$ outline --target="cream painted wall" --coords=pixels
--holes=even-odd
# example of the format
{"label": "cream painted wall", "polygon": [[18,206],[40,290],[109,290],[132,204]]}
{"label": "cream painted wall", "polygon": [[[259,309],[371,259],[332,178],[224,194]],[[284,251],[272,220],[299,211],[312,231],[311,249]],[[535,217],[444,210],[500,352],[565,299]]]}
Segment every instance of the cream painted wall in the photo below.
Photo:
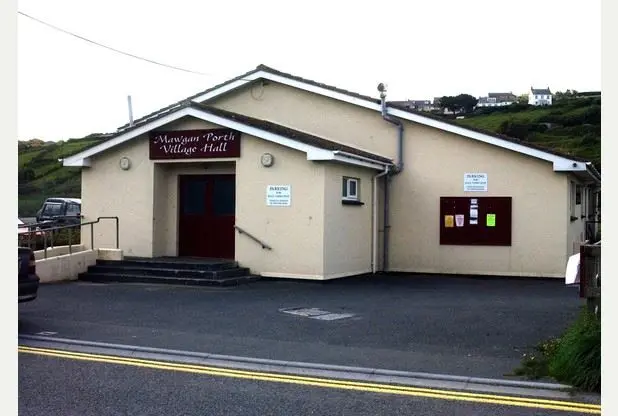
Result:
{"label": "cream painted wall", "polygon": [[168,207],[169,201],[168,193],[160,191],[167,188],[166,180],[168,173],[167,168],[168,164],[154,164],[153,169],[154,176],[153,209],[153,256],[159,256],[166,255],[167,231],[168,231],[167,220],[169,213]]}
{"label": "cream painted wall", "polygon": [[270,83],[262,88],[244,89],[219,97],[209,104],[219,108],[270,121],[313,134],[338,142],[352,144],[357,148],[362,149],[392,158],[396,157],[396,127],[384,121],[379,112],[352,105],[276,83]]}
{"label": "cream painted wall", "polygon": [[[565,224],[565,203],[568,199],[566,175],[554,173],[551,164],[425,126],[405,122],[405,171],[393,179],[391,186],[390,270],[421,272],[559,276],[563,273],[571,232]],[[236,234],[236,257],[239,262],[264,275],[317,278],[370,268],[371,221],[370,204],[361,208],[336,206],[330,196],[340,193],[340,166],[307,162],[305,154],[243,134],[240,159],[236,161],[237,188],[236,215],[238,225],[273,247],[273,251],[266,251],[245,235]],[[82,198],[86,221],[102,215],[121,216],[121,248],[125,248],[125,255],[176,254],[177,175],[204,172],[204,161],[188,160],[181,163],[153,163],[148,160],[148,142],[143,137],[94,158],[92,168],[83,169]],[[382,120],[379,113],[270,83],[263,91],[241,92],[218,99],[216,106],[283,124],[395,158],[396,128]],[[513,245],[509,247],[439,246],[439,196],[463,196],[463,176],[464,172],[484,172],[489,174],[489,193],[468,194],[464,196],[500,195],[513,197]],[[265,196],[267,184],[292,184],[292,207],[266,207]],[[187,119],[161,129],[189,129],[218,127],[199,120]],[[113,232],[100,226],[94,246],[113,247]],[[265,151],[275,154],[275,166],[263,169],[258,159]],[[128,155],[134,163],[130,171],[119,170],[118,160],[121,155]],[[368,237],[355,241],[343,239],[343,233],[334,231],[341,223],[347,235]],[[232,160],[216,160],[217,169],[233,170]],[[348,211],[359,217],[358,229],[352,229]],[[368,177],[361,180],[364,187],[370,185],[369,172],[360,171]],[[342,251],[352,254],[351,258],[342,258]],[[90,242],[86,229],[83,242]]]}
{"label": "cream painted wall", "polygon": [[[148,142],[146,135],[92,158],[92,167],[82,169],[82,211],[84,222],[93,221],[102,216],[118,216],[120,228],[120,246],[126,256],[151,256],[153,251],[153,164],[149,161]],[[111,221],[103,221],[94,226],[94,248],[115,248],[115,224]],[[119,168],[119,158],[126,155],[131,161],[131,169],[126,171]],[[90,247],[90,227],[82,227],[82,244]]]}
{"label": "cream painted wall", "polygon": [[[407,125],[405,153],[406,170],[392,180],[391,205],[392,214],[391,229],[390,265],[392,270],[422,272],[541,276],[563,277],[566,263],[565,243],[567,230],[564,223],[565,207],[566,176],[552,171],[552,164],[427,127]],[[512,245],[507,247],[440,246],[439,241],[439,200],[441,196],[512,196]],[[467,172],[488,173],[488,192],[463,193],[463,175]]]}
{"label": "cream painted wall", "polygon": [[[326,279],[370,272],[372,263],[372,170],[339,164],[330,164],[325,166],[325,208],[324,241],[324,266]],[[360,206],[342,204],[342,182],[344,176],[359,178],[360,191],[359,196],[364,205]]]}
{"label": "cream painted wall", "polygon": [[[92,167],[82,170],[82,207],[86,222],[101,216],[120,216],[120,245],[127,256],[177,255],[178,187],[178,175],[189,174],[237,173],[237,224],[274,248],[268,252],[245,235],[236,234],[236,259],[255,273],[322,279],[324,272],[324,165],[307,161],[305,154],[243,134],[240,159],[193,160],[152,162],[149,158],[147,134],[93,158]],[[292,207],[266,207],[266,188],[267,184],[288,184],[292,186]],[[111,224],[95,228],[95,247],[114,247],[115,235]],[[186,119],[165,126],[160,130],[215,128],[219,126],[194,119]],[[261,167],[260,156],[267,151],[275,155],[275,165],[270,168]],[[124,171],[119,168],[118,161],[121,156],[128,156],[132,162],[131,170]],[[81,239],[86,245],[91,240],[86,229]]]}
{"label": "cream painted wall", "polygon": [[[242,157],[236,162],[237,192],[236,207],[237,225],[272,247],[272,251],[265,250],[246,235],[236,233],[236,260],[250,267],[252,272],[272,276],[322,279],[324,272],[323,240],[324,234],[324,184],[325,170],[324,165],[307,161],[304,153],[243,135],[241,146]],[[274,207],[266,205],[266,185],[291,185],[291,207]],[[273,166],[269,168],[261,167],[260,157],[263,152],[272,152],[275,161]]]}
{"label": "cream painted wall", "polygon": [[[500,275],[563,276],[566,259],[567,231],[564,220],[566,193],[566,175],[553,172],[551,163],[543,161],[436,129],[405,121],[404,172],[392,180],[390,191],[391,199],[390,270],[419,272],[495,274]],[[377,112],[274,83],[268,85],[231,93],[210,103],[221,108],[268,120],[390,157],[396,158],[396,129]],[[508,247],[439,246],[439,196],[509,196],[513,197],[513,245]],[[489,193],[463,194],[463,176],[464,172],[485,172],[489,174]]]}

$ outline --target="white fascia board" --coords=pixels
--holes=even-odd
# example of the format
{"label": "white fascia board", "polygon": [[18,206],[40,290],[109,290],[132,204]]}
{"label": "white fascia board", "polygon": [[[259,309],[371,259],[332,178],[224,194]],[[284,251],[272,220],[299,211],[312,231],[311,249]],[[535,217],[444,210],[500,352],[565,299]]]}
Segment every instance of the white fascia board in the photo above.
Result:
{"label": "white fascia board", "polygon": [[348,157],[341,155],[334,155],[334,160],[339,162],[368,168],[380,171],[383,171],[386,165],[382,163],[377,162],[373,162],[361,160],[354,158]]}
{"label": "white fascia board", "polygon": [[228,119],[195,109],[190,108],[189,115],[216,124],[247,134],[290,148],[307,153],[322,149],[302,143],[284,136],[265,131],[261,129],[243,124],[243,123]]}
{"label": "white fascia board", "polygon": [[347,152],[338,150],[333,152],[336,153],[334,154],[343,156],[347,158],[351,158],[355,159],[369,162],[375,164],[381,165],[382,166],[391,165],[395,164],[392,161],[388,162],[384,162],[374,159],[362,156]]}
{"label": "white fascia board", "polygon": [[91,159],[89,158],[84,158],[71,160],[67,158],[68,159],[60,159],[60,160],[63,164],[63,166],[70,167],[90,167],[91,165]]}
{"label": "white fascia board", "polygon": [[359,158],[353,157],[349,157],[337,151],[329,151],[321,149],[317,151],[311,152],[307,154],[307,160],[314,161],[327,161],[338,162],[378,170],[384,170],[385,164],[360,157]]}
{"label": "white fascia board", "polygon": [[[554,171],[578,171],[585,167],[585,163],[569,159],[502,139],[430,118],[396,109],[387,108],[387,112],[396,117],[480,141],[553,163]],[[244,78],[197,97],[193,100],[201,102],[218,96],[248,83],[259,78],[267,79],[272,81],[362,107],[381,112],[381,105],[364,99],[306,83],[264,71],[259,71]]]}
{"label": "white fascia board", "polygon": [[261,77],[265,78],[263,71],[259,71],[261,72],[254,73],[225,85],[222,86],[216,89],[202,94],[198,96],[193,98],[192,101],[199,103],[203,103],[203,102],[216,97],[243,86]]}
{"label": "white fascia board", "polygon": [[587,163],[583,162],[579,162],[571,160],[565,159],[554,162],[553,167],[554,165],[554,171],[569,171],[574,172],[587,171]]}
{"label": "white fascia board", "polygon": [[133,138],[146,133],[156,128],[177,120],[189,114],[190,108],[185,108],[148,123],[142,126],[104,142],[98,145],[66,158],[63,161],[63,166],[82,166],[83,160],[108,149],[121,144]]}
{"label": "white fascia board", "polygon": [[409,113],[396,109],[389,109],[386,111],[394,116],[425,125],[490,144],[547,161],[553,163],[553,167],[555,171],[568,170],[574,171],[585,170],[585,163],[576,161],[516,143],[505,140],[489,135],[471,130],[465,128],[418,115]]}
{"label": "white fascia board", "polygon": [[90,166],[90,157],[96,154],[123,143],[131,139],[186,116],[190,116],[260,138],[277,144],[319,157],[329,157],[332,152],[299,142],[295,140],[235,121],[192,108],[186,108],[180,110],[121,135],[107,141],[63,160],[63,166],[77,166],[81,167]]}

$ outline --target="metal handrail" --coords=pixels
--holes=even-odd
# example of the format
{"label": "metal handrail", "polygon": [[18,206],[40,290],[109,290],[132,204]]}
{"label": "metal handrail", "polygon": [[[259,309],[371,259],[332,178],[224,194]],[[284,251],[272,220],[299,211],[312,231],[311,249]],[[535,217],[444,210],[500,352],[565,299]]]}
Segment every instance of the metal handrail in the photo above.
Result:
{"label": "metal handrail", "polygon": [[[45,229],[29,230],[22,234],[28,234],[28,245],[30,247],[32,234],[43,233],[43,242],[44,258],[47,258],[47,240],[48,232],[51,236],[51,247],[54,247],[53,241],[54,233],[55,231],[67,229],[69,232],[69,254],[72,254],[72,229],[79,227],[81,232],[81,227],[90,225],[90,237],[91,241],[90,247],[94,250],[94,225],[102,221],[100,220],[115,220],[116,242],[116,248],[119,249],[119,217],[115,216],[104,216],[102,217],[98,217],[97,220],[77,224],[73,224],[46,228]],[[22,226],[18,225],[18,229],[27,227]],[[36,226],[33,224],[29,224],[29,226]]]}
{"label": "metal handrail", "polygon": [[244,234],[257,243],[261,245],[263,249],[272,250],[272,247],[262,241],[256,237],[246,231],[240,227],[234,224],[234,228],[240,233],[238,234]]}
{"label": "metal handrail", "polygon": [[[42,225],[46,225],[53,224],[55,221],[63,219],[81,219],[85,217],[82,215],[66,215],[64,216],[55,216],[51,217],[51,219],[33,223],[26,224],[26,223],[18,225],[18,228],[26,228],[30,229],[32,228],[39,227]],[[72,224],[75,225],[80,225],[78,224]]]}

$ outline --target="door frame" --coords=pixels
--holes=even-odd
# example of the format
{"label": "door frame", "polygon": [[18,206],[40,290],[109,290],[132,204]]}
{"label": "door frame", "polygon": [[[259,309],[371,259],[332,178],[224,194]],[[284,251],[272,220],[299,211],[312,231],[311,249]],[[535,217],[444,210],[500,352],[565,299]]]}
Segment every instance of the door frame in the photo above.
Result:
{"label": "door frame", "polygon": [[[180,225],[182,212],[182,184],[183,178],[191,177],[192,178],[210,178],[214,176],[228,176],[233,177],[236,182],[236,171],[230,172],[197,173],[180,173],[177,175],[176,192],[177,192],[176,197],[176,257],[180,257],[181,229]],[[236,254],[236,250],[235,237],[234,240],[234,258],[225,260],[235,260]],[[236,196],[234,210],[236,211]],[[238,187],[235,186],[235,193]],[[235,235],[235,228],[234,233]]]}

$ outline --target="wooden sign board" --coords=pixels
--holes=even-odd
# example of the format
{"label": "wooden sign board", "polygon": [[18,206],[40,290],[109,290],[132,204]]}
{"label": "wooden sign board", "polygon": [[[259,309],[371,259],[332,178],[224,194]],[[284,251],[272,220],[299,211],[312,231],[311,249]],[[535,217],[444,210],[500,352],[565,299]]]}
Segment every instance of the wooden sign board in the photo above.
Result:
{"label": "wooden sign board", "polygon": [[240,157],[240,141],[241,133],[233,129],[223,129],[186,130],[174,131],[156,131],[150,133],[150,160],[173,159],[200,159],[221,158]]}

